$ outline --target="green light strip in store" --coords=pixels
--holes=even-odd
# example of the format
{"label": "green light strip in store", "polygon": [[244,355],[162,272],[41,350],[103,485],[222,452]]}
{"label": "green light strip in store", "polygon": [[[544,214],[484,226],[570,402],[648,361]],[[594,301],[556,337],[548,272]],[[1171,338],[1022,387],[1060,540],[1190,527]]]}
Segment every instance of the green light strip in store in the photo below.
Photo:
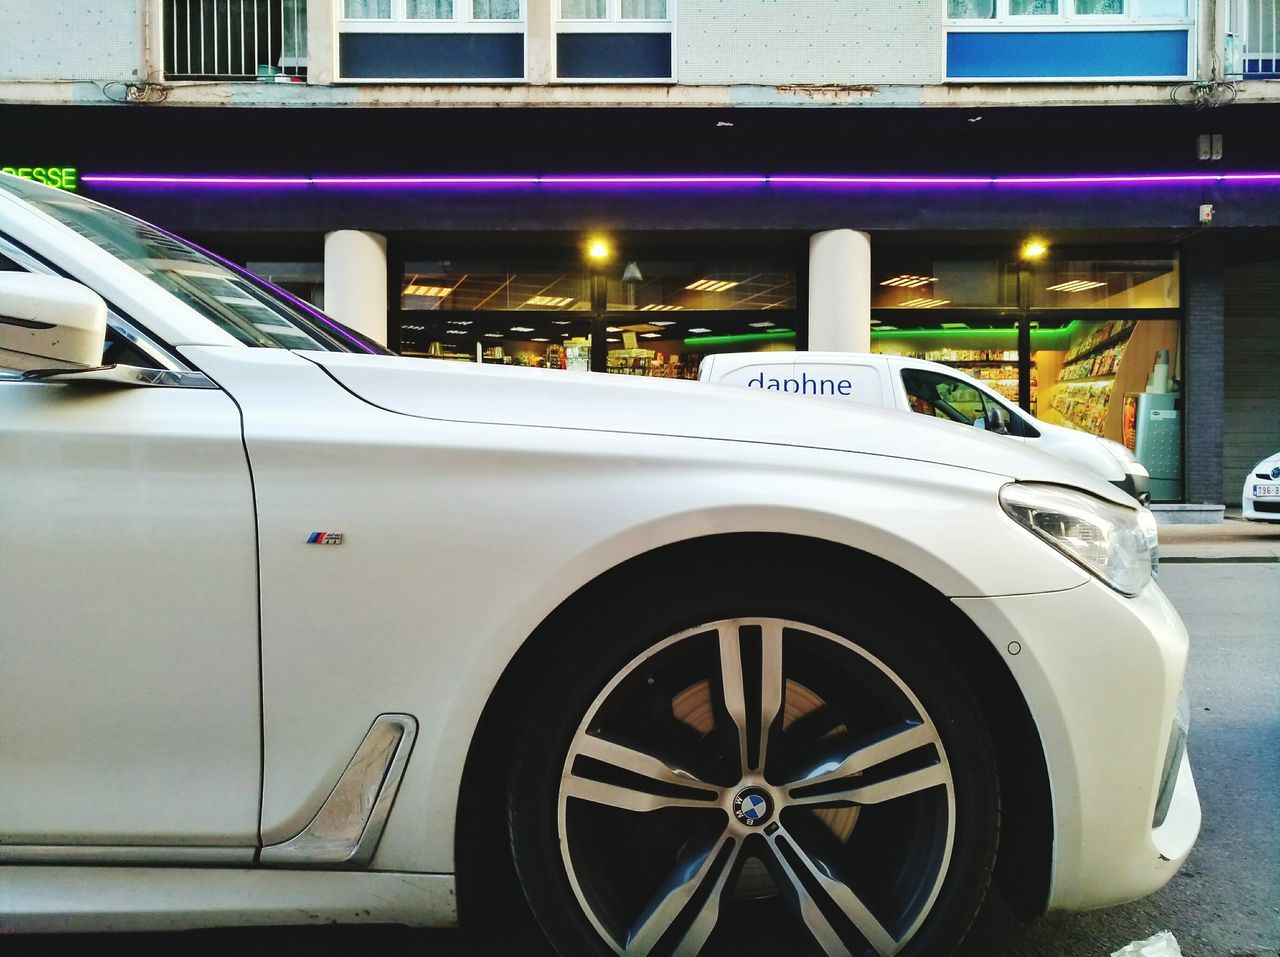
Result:
{"label": "green light strip in store", "polygon": [[685,346],[697,346],[730,345],[741,343],[787,339],[796,337],[795,331],[787,329],[780,329],[769,332],[719,336],[702,336],[683,339]]}
{"label": "green light strip in store", "polygon": [[[888,339],[898,338],[948,340],[986,338],[1007,338],[1016,340],[1017,326],[983,329],[972,328],[958,329],[925,329],[885,330],[872,327],[871,338]],[[1082,320],[1077,319],[1060,329],[1031,329],[1032,347],[1043,348],[1065,347],[1072,334],[1076,332]]]}

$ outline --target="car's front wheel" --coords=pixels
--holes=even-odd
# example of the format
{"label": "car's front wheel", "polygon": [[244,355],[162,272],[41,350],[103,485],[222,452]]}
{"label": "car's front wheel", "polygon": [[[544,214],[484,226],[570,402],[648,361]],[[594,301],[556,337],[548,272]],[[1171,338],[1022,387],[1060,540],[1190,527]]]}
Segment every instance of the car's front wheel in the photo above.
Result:
{"label": "car's front wheel", "polygon": [[514,861],[527,899],[552,944],[564,955],[610,954],[948,954],[958,944],[984,897],[993,864],[998,824],[998,791],[989,737],[979,709],[929,622],[909,614],[857,607],[859,598],[817,576],[796,574],[793,581],[741,581],[703,590],[675,587],[681,604],[609,611],[599,606],[562,631],[528,714],[509,781],[508,816]]}

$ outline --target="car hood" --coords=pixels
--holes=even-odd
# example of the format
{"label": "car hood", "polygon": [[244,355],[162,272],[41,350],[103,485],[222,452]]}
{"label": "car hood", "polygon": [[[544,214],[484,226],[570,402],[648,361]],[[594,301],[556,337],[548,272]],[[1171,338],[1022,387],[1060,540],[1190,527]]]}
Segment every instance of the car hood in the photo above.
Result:
{"label": "car hood", "polygon": [[565,371],[551,371],[438,360],[307,351],[298,353],[320,366],[343,387],[366,402],[395,413],[428,419],[748,442],[864,453],[954,466],[1016,478],[1075,485],[1127,506],[1134,503],[1093,474],[1011,439],[912,414],[689,381]]}
{"label": "car hood", "polygon": [[1251,472],[1258,473],[1270,473],[1271,470],[1280,466],[1280,452],[1263,459],[1258,463]]}

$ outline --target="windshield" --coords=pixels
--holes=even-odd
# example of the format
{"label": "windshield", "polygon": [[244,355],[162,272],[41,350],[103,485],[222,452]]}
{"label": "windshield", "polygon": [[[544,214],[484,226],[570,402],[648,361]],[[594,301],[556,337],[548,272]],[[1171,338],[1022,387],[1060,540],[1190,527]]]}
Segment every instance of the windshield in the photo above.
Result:
{"label": "windshield", "polygon": [[98,245],[156,283],[245,345],[256,347],[389,354],[381,345],[333,320],[305,302],[226,261],[167,232],[128,215],[70,194],[5,176],[0,186]]}

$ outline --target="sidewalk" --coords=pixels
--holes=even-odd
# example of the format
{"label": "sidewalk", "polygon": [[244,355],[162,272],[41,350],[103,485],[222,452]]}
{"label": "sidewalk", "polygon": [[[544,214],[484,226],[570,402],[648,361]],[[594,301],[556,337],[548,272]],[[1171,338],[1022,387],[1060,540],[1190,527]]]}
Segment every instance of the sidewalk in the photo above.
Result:
{"label": "sidewalk", "polygon": [[1222,523],[1197,525],[1161,525],[1158,530],[1160,555],[1160,562],[1280,562],[1280,522],[1251,522],[1228,514]]}

